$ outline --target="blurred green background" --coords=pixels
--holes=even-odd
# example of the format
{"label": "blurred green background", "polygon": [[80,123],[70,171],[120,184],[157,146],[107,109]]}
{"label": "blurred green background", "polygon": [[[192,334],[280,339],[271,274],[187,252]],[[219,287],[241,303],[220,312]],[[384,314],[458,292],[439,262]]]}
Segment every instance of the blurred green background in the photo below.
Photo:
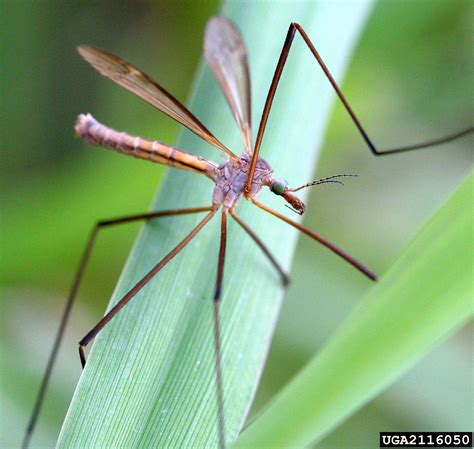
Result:
{"label": "blurred green background", "polygon": [[[219,2],[111,2],[43,2],[3,0],[0,4],[4,37],[1,59],[1,240],[2,286],[0,447],[18,447],[41,377],[65,296],[90,228],[96,220],[146,210],[165,170],[161,167],[83,145],[72,133],[76,114],[87,111],[114,127],[173,144],[180,127],[87,67],[75,52],[75,45],[87,43],[103,47],[138,65],[184,102],[200,59],[203,29],[208,17],[219,10]],[[442,135],[472,124],[473,26],[473,2],[469,0],[379,1],[362,37],[344,84],[346,95],[373,138],[381,147],[395,146]],[[468,138],[444,147],[385,158],[372,157],[339,104],[333,114],[317,176],[354,172],[360,176],[342,187],[329,185],[314,188],[304,222],[359,258],[382,275],[408,241],[466,174],[472,163],[472,139]],[[433,352],[388,390],[357,413],[318,446],[326,448],[377,448],[379,430],[467,430],[472,424],[472,374],[470,329],[464,329]],[[334,330],[355,306],[367,284],[356,275],[349,279],[341,277],[338,263],[323,250],[302,240],[296,255],[293,276],[252,413],[262,406],[330,337]],[[129,225],[103,233],[83,284],[62,349],[32,447],[52,447],[58,433],[80,371],[76,342],[93,326],[104,309],[139,226]],[[322,76],[315,62],[313,77]],[[264,105],[253,105],[257,115]],[[297,141],[292,150],[298,158]],[[298,122],[287,126],[306,126]]]}

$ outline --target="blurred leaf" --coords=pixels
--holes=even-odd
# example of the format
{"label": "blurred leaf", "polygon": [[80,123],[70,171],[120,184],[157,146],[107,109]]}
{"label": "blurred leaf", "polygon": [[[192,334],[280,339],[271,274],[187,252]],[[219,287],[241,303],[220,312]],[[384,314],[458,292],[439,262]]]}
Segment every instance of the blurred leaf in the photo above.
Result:
{"label": "blurred leaf", "polygon": [[[218,224],[216,219],[124,309],[99,335],[77,389],[58,442],[59,448],[116,447],[208,447],[217,445],[216,397],[212,333],[212,292],[216,274],[218,243]],[[222,299],[221,314],[226,431],[228,441],[234,440],[240,430],[257,386],[284,291],[276,274],[255,245],[234,223],[230,223],[224,295]],[[259,105],[253,116],[258,119],[288,25],[292,20],[301,21],[309,35],[318,35],[318,47],[325,54],[335,76],[340,79],[371,6],[371,1],[359,1],[342,10],[328,3],[248,3],[244,9],[238,1],[227,4],[225,14],[237,23],[249,45],[254,105]],[[318,68],[300,41],[293,50],[275,101],[264,141],[263,156],[269,157],[276,172],[286,176],[292,182],[310,179],[316,154],[321,143],[333,96],[324,78],[307,77]],[[155,221],[145,226],[131,254],[112,301],[116,301],[193,227],[203,217],[185,216]],[[201,72],[191,109],[231,148],[238,152],[241,145],[238,132],[214,80],[207,69]],[[208,181],[187,173],[170,171],[155,205],[159,209],[208,205],[213,187]],[[240,214],[266,242],[283,266],[289,269],[297,235],[293,230],[260,211],[243,206]],[[216,152],[185,132],[177,145],[194,153],[217,159]],[[303,84],[307,91],[299,102],[292,101],[300,91]],[[331,36],[339,27],[345,31],[335,42]],[[264,201],[282,208],[278,198],[268,198]],[[291,149],[298,142],[298,158]]]}
{"label": "blurred leaf", "polygon": [[341,328],[334,338],[297,376],[278,396],[240,437],[231,448],[303,447],[317,441],[400,376],[418,360],[471,318],[473,289],[472,284],[472,193],[474,186],[474,175],[468,178],[419,233],[383,279],[369,293],[361,305]]}

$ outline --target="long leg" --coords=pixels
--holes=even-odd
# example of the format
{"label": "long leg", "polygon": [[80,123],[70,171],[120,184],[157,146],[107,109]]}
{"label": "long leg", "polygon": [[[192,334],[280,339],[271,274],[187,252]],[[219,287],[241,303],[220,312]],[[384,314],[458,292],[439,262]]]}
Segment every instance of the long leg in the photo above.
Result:
{"label": "long leg", "polygon": [[222,379],[222,363],[221,338],[219,312],[220,300],[222,289],[226,249],[227,217],[227,211],[222,211],[221,222],[220,245],[215,291],[213,299],[214,336],[215,354],[216,383],[217,393],[218,432],[219,445],[219,449],[225,449],[225,431],[224,408],[223,382]]}
{"label": "long leg", "polygon": [[230,209],[229,212],[238,224],[242,227],[261,249],[267,257],[272,265],[273,265],[280,275],[283,285],[286,286],[289,284],[289,277],[285,271],[263,242],[247,224],[237,215],[233,209]]}
{"label": "long leg", "polygon": [[193,208],[151,212],[126,216],[108,220],[104,220],[97,222],[90,232],[89,238],[73,280],[63,311],[52,349],[49,356],[46,368],[38,394],[36,398],[34,407],[26,429],[22,444],[23,449],[27,448],[39,414],[47,388],[51,374],[70,314],[77,292],[88,262],[90,258],[97,235],[100,230],[113,225],[160,217],[203,212],[211,210],[211,206],[207,207]]}
{"label": "long leg", "polygon": [[109,310],[106,314],[79,342],[79,353],[82,365],[84,368],[86,361],[84,349],[88,344],[123,307],[172,259],[183,249],[208,222],[212,218],[216,211],[215,209],[212,209],[200,223],[175,247],[162,259],[141,279]]}
{"label": "long leg", "polygon": [[281,52],[267,96],[258,131],[255,144],[252,161],[246,186],[247,195],[249,193],[262,140],[275,93],[295,35],[296,31],[298,31],[309,48],[349,114],[372,153],[377,156],[397,153],[434,146],[449,142],[466,135],[474,131],[474,127],[470,127],[449,135],[433,140],[422,142],[407,146],[384,150],[379,150],[370,138],[354,112],[319,54],[306,33],[298,23],[291,23]]}
{"label": "long leg", "polygon": [[373,281],[377,281],[377,276],[360,262],[317,233],[305,227],[274,210],[254,199],[251,199],[253,203],[260,208],[265,211],[284,221],[310,237],[329,249],[336,254],[341,257]]}

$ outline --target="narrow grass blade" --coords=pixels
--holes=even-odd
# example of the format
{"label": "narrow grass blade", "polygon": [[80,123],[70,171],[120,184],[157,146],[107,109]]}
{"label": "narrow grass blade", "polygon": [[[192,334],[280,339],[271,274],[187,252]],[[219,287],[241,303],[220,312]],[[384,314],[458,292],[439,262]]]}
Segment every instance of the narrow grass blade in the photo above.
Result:
{"label": "narrow grass blade", "polygon": [[473,310],[472,257],[472,231],[473,227],[472,198],[474,176],[471,175],[418,234],[384,278],[369,293],[359,308],[339,330],[334,338],[295,378],[240,437],[231,448],[285,448],[304,447],[319,440],[349,415],[368,401],[405,372],[419,359],[470,319]]}
{"label": "narrow grass blade", "polygon": [[[194,241],[153,280],[100,334],[96,341],[76,391],[59,439],[58,448],[134,448],[215,447],[217,443],[216,395],[212,333],[212,291],[215,281],[218,252],[218,220],[213,220]],[[237,437],[249,408],[261,373],[284,291],[277,274],[253,242],[238,225],[231,221],[228,232],[227,260],[221,310],[223,376],[226,436],[229,443]],[[341,78],[372,2],[363,0],[340,7],[331,3],[229,2],[223,12],[239,26],[249,47],[254,109],[254,129],[256,129],[273,72],[290,22],[299,21],[315,41],[337,79]],[[261,155],[270,161],[275,171],[293,184],[310,180],[334,96],[307,49],[299,42],[292,51],[269,121]],[[183,216],[153,221],[145,226],[130,256],[111,303],[115,302],[196,224],[201,216]],[[190,108],[229,148],[238,153],[243,149],[239,134],[226,103],[209,70],[204,67],[200,72]],[[194,174],[170,171],[152,208],[160,209],[210,205],[213,184]],[[297,236],[294,230],[246,204],[239,207],[239,214],[269,246],[282,265],[289,270]],[[177,143],[180,148],[220,161],[218,153],[185,131]],[[267,193],[260,198],[282,210],[286,209]]]}

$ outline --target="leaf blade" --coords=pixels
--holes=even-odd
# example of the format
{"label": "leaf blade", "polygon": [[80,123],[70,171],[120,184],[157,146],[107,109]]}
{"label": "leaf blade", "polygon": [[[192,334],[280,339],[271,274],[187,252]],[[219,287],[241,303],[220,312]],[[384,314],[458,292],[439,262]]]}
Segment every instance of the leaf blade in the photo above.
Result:
{"label": "leaf blade", "polygon": [[[217,224],[215,219],[183,252],[180,259],[169,266],[102,331],[95,343],[77,389],[60,436],[58,447],[196,447],[215,446],[217,439],[212,332],[212,295],[217,257]],[[228,259],[222,303],[223,360],[227,438],[233,440],[241,427],[257,385],[283,293],[278,276],[247,236],[232,222],[229,231]],[[239,3],[228,3],[225,14],[237,23],[248,41],[253,43],[250,58],[257,116],[263,106],[263,101],[289,23],[294,19],[304,23],[308,33],[315,34],[319,29],[343,22],[346,33],[332,49],[330,36],[320,35],[319,45],[336,77],[341,77],[359,31],[368,14],[371,1],[363,1],[350,7],[342,16],[335,6],[310,4],[292,5],[257,3],[244,10]],[[270,159],[275,170],[291,177],[309,179],[334,97],[325,79],[307,76],[316,66],[304,46],[292,54],[292,65],[285,70],[285,80],[271,115],[262,155]],[[193,226],[200,218],[191,216],[152,222],[144,227],[132,251],[112,301],[116,300]],[[232,142],[231,148],[240,148],[238,131],[229,116],[229,123],[222,123],[228,112],[210,72],[201,73],[193,103],[196,114],[212,129],[221,129],[219,135]],[[211,183],[185,173],[169,171],[155,204],[161,209],[207,205],[213,189]],[[244,206],[239,211],[242,217],[269,244],[282,265],[289,269],[297,234],[259,211]],[[179,144],[206,157],[213,153],[205,146],[184,133]],[[291,151],[281,152],[281,146],[295,143],[306,150],[305,157],[295,158]],[[288,126],[288,123],[305,123],[312,117],[311,127]],[[270,13],[272,18],[263,35],[261,24]],[[300,99],[303,80],[308,92]]]}
{"label": "leaf blade", "polygon": [[412,364],[440,342],[468,321],[472,315],[471,253],[466,248],[466,240],[472,245],[473,218],[470,209],[474,179],[472,174],[468,178],[420,232],[379,284],[371,289],[361,305],[339,330],[333,339],[288,385],[232,446],[233,449],[251,447],[302,447],[320,440],[351,413],[365,403],[408,369]]}

